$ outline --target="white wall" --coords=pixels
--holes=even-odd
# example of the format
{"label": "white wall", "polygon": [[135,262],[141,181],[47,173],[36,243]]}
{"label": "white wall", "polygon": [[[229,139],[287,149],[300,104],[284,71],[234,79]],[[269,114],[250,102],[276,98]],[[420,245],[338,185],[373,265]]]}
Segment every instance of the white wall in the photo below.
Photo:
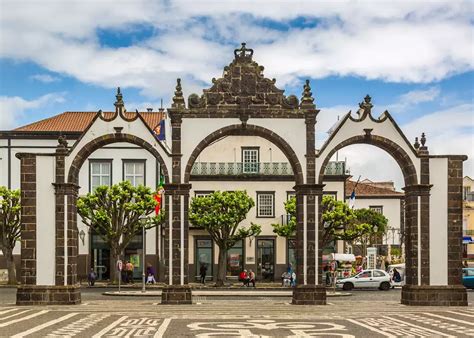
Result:
{"label": "white wall", "polygon": [[448,174],[448,162],[447,158],[430,158],[430,183],[433,185],[430,192],[430,282],[431,285],[447,285],[448,269],[448,254],[447,250],[448,246],[448,217],[447,213],[448,205],[448,184],[447,180]]}
{"label": "white wall", "polygon": [[55,285],[55,249],[56,245],[55,240],[55,195],[53,183],[55,176],[55,157],[51,156],[38,156],[36,160],[37,167],[36,168],[37,182],[36,186],[37,190],[37,197],[36,201],[37,213],[36,249],[37,261],[37,285]]}
{"label": "white wall", "polygon": [[[399,230],[400,228],[400,199],[396,198],[391,199],[383,198],[369,198],[356,198],[355,203],[355,209],[369,208],[371,206],[383,206],[383,215],[388,219],[388,223],[387,227],[395,228]],[[383,244],[393,244],[398,245],[400,244],[399,237],[399,233],[395,232],[395,236],[392,238],[392,231],[387,232],[388,235],[386,243]],[[350,202],[347,198],[346,203]]]}

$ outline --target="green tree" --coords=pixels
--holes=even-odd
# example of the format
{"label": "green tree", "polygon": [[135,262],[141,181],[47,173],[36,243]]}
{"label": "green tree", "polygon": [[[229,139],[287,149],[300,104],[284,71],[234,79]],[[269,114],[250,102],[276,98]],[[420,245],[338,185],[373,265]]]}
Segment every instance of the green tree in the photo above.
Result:
{"label": "green tree", "polygon": [[11,190],[1,185],[0,190],[0,248],[5,257],[8,271],[8,284],[17,284],[16,275],[16,268],[13,257],[13,250],[15,245],[20,238],[21,232],[21,215],[20,192],[19,190]]}
{"label": "green tree", "polygon": [[366,255],[367,247],[374,245],[381,241],[383,235],[386,233],[387,229],[388,219],[382,214],[372,209],[363,208],[354,210],[356,218],[356,224],[360,227],[365,229],[363,233],[353,241],[352,245],[358,247],[362,255],[364,256]]}
{"label": "green tree", "polygon": [[[162,212],[158,215],[152,216],[157,203],[154,199],[154,194],[150,188],[142,186],[134,187],[128,180],[112,186],[99,186],[91,193],[79,198],[77,202],[77,210],[84,223],[99,235],[109,245],[111,254],[110,265],[111,271],[115,271],[115,266],[123,251],[135,235],[141,233],[143,227],[150,229],[164,222],[164,213]],[[111,273],[111,281],[116,282],[116,275]]]}
{"label": "green tree", "polygon": [[[323,228],[321,243],[323,247],[337,240],[353,241],[363,236],[371,233],[376,229],[382,229],[380,223],[369,222],[369,218],[362,218],[365,216],[372,215],[371,210],[367,213],[359,210],[369,210],[365,209],[352,210],[345,202],[336,200],[330,196],[323,196],[321,207]],[[285,209],[290,221],[285,224],[272,224],[273,228],[273,232],[280,236],[289,237],[294,236],[296,229],[296,198],[293,197],[285,203]],[[375,220],[379,221],[380,217]]]}
{"label": "green tree", "polygon": [[248,237],[255,236],[261,232],[261,228],[258,224],[251,223],[250,227],[246,228],[238,225],[246,218],[247,213],[255,204],[252,198],[247,195],[246,191],[216,191],[209,195],[200,197],[193,198],[191,202],[189,214],[189,220],[195,226],[207,230],[214,241],[219,248],[219,260],[216,286],[223,286],[226,280],[227,256],[228,250],[233,247],[235,243]]}

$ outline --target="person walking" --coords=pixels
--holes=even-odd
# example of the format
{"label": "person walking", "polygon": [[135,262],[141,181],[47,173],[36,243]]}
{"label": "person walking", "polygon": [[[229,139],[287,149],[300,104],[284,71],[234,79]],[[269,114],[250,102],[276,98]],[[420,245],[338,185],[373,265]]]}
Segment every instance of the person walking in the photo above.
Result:
{"label": "person walking", "polygon": [[201,264],[200,271],[200,282],[203,284],[205,284],[205,281],[207,272],[207,268],[206,264],[202,263],[204,264]]}
{"label": "person walking", "polygon": [[155,270],[151,264],[149,263],[147,263],[146,273],[147,277],[147,284],[155,284],[156,282],[155,274]]}
{"label": "person walking", "polygon": [[90,286],[94,286],[96,279],[97,278],[96,273],[95,273],[93,268],[91,268],[89,273],[88,276],[88,285]]}

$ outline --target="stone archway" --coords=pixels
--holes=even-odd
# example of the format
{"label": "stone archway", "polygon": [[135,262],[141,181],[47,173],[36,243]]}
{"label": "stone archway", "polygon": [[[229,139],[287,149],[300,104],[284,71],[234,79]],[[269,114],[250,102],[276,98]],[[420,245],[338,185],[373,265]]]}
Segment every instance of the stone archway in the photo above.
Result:
{"label": "stone archway", "polygon": [[122,133],[116,133],[114,134],[106,134],[95,139],[86,144],[76,155],[70,166],[67,178],[67,182],[73,184],[78,184],[78,178],[80,169],[82,165],[91,154],[98,149],[103,147],[106,145],[119,142],[131,143],[137,145],[151,153],[159,162],[165,178],[165,182],[169,183],[169,172],[163,159],[155,148],[148,142],[134,135]]}
{"label": "stone archway", "polygon": [[285,154],[291,165],[295,176],[295,184],[304,184],[303,170],[299,160],[293,149],[291,147],[284,139],[277,134],[265,128],[255,125],[249,125],[243,126],[239,124],[227,126],[213,132],[203,139],[193,150],[186,165],[184,175],[184,183],[189,183],[192,167],[199,155],[207,146],[225,136],[258,136],[266,139],[274,144]]}

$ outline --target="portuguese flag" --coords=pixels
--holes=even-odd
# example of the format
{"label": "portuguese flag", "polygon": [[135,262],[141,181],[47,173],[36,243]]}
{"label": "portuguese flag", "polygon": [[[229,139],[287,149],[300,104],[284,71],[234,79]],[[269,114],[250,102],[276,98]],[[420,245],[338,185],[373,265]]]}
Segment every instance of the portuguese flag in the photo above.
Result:
{"label": "portuguese flag", "polygon": [[164,178],[161,174],[160,176],[160,180],[156,193],[154,194],[154,198],[157,203],[155,210],[156,215],[158,215],[160,213],[162,202],[164,195],[165,190],[164,189]]}

